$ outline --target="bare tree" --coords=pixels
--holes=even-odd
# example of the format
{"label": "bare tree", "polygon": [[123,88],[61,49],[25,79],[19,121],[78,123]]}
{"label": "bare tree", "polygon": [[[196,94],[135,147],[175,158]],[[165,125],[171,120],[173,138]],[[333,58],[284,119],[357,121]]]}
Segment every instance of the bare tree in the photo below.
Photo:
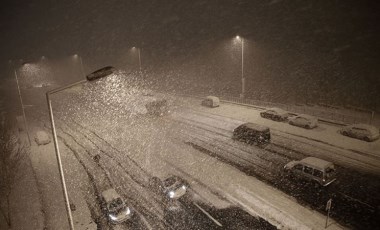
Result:
{"label": "bare tree", "polygon": [[2,124],[0,124],[0,211],[5,220],[10,230],[12,226],[11,215],[11,196],[15,183],[21,178],[22,174],[20,170],[24,162],[23,158],[26,156],[26,151],[23,145],[15,134],[13,127],[14,127],[14,123],[9,121]]}

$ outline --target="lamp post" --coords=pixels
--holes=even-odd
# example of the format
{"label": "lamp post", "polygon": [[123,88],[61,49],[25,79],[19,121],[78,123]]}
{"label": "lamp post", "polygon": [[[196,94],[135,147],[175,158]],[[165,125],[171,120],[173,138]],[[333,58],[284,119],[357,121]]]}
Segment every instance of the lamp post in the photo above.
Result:
{"label": "lamp post", "polygon": [[240,97],[243,98],[245,97],[245,86],[244,69],[244,38],[240,37],[241,36],[236,36],[236,39],[241,41],[241,77],[242,87]]}
{"label": "lamp post", "polygon": [[134,48],[132,49],[137,49],[138,52],[139,66],[140,73],[142,73],[142,69],[141,58],[141,48],[132,47]]}
{"label": "lamp post", "polygon": [[61,182],[63,190],[64,199],[70,227],[71,230],[74,230],[74,226],[68,195],[64,175],[61,158],[58,143],[55,125],[50,96],[51,95],[72,87],[82,84],[88,81],[90,82],[107,76],[113,73],[114,69],[113,67],[106,67],[92,73],[92,74],[87,75],[85,80],[83,80],[64,86],[46,92],[46,96],[49,112],[49,116],[50,118],[53,137],[55,150]]}
{"label": "lamp post", "polygon": [[19,96],[22,110],[23,116],[24,121],[27,134],[29,145],[30,146],[31,146],[31,142],[30,138],[28,125],[27,122],[25,113],[25,109],[24,109],[25,107],[23,103],[23,102],[20,89],[18,81],[17,70],[14,70],[15,77],[17,85],[18,91]]}

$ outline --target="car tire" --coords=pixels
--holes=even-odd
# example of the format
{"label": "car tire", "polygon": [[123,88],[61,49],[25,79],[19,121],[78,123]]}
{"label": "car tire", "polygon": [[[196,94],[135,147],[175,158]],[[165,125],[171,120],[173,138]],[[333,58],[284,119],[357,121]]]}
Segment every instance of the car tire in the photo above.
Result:
{"label": "car tire", "polygon": [[306,125],[305,128],[307,129],[311,129],[310,125]]}
{"label": "car tire", "polygon": [[341,134],[345,136],[348,136],[348,133],[346,131],[342,131]]}
{"label": "car tire", "polygon": [[367,142],[370,142],[370,139],[368,137],[364,137],[363,140]]}

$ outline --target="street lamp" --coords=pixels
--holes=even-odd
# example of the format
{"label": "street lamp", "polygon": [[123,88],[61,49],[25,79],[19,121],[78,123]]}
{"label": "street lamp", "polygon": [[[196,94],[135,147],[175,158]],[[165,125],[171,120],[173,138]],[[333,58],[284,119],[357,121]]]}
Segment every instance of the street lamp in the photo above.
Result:
{"label": "street lamp", "polygon": [[141,48],[132,47],[133,50],[137,49],[138,51],[139,65],[140,74],[142,72],[141,57]]}
{"label": "street lamp", "polygon": [[113,73],[115,70],[113,67],[109,66],[98,70],[86,76],[86,79],[64,86],[46,92],[46,96],[49,112],[54,143],[54,144],[60,176],[61,182],[63,188],[63,192],[68,219],[71,230],[74,230],[74,225],[67,191],[62,164],[61,158],[59,150],[57,137],[52,108],[50,97],[50,95],[54,94],[77,85],[82,84],[88,81],[90,82],[107,76]]}
{"label": "street lamp", "polygon": [[243,98],[245,97],[245,86],[244,69],[244,39],[238,35],[237,34],[236,39],[239,41],[241,41],[241,75],[242,87],[240,97]]}
{"label": "street lamp", "polygon": [[23,116],[24,121],[27,134],[29,145],[30,146],[31,146],[31,142],[29,132],[29,130],[26,118],[25,111],[25,105],[23,104],[23,100],[22,98],[20,89],[18,79],[17,71],[15,68],[14,73],[17,85],[18,91],[19,96],[22,110]]}

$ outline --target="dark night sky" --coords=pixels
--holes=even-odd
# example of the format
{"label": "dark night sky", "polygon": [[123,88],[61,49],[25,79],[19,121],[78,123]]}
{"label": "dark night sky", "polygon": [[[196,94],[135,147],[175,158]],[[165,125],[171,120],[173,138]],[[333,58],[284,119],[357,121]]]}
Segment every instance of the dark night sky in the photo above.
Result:
{"label": "dark night sky", "polygon": [[14,0],[2,3],[0,18],[1,41],[0,56],[1,65],[6,68],[9,59],[35,60],[43,55],[54,58],[59,58],[77,53],[83,56],[87,70],[111,64],[117,64],[132,46],[142,46],[145,52],[144,63],[153,65],[183,58],[199,58],[199,53],[210,53],[207,47],[212,47],[239,34],[261,47],[265,47],[266,55],[276,57],[279,67],[291,65],[286,61],[309,59],[318,61],[334,56],[342,69],[350,74],[353,79],[359,77],[378,85],[380,48],[379,39],[379,1],[366,1],[334,0],[322,1],[300,0],[270,0],[266,1],[244,0],[226,1],[206,0],[200,1],[174,0],[170,1],[158,0],[106,0],[48,0],[28,1]]}

